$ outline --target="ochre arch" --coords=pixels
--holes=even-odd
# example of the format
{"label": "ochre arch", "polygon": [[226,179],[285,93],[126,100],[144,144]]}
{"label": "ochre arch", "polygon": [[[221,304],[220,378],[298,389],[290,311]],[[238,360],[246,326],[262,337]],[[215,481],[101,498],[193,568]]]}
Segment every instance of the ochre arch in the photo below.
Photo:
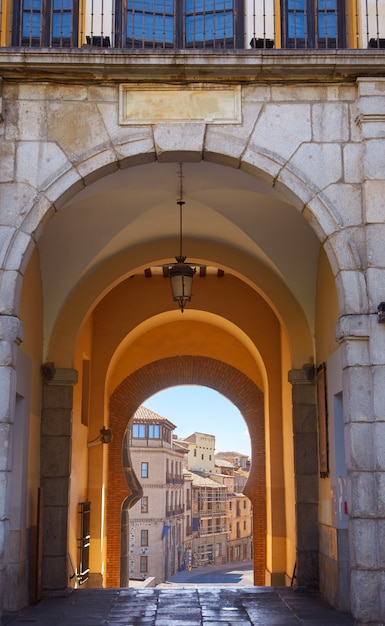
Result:
{"label": "ochre arch", "polygon": [[216,359],[186,355],[167,358],[156,361],[138,370],[124,380],[113,392],[110,399],[110,424],[114,437],[109,449],[107,499],[107,564],[106,586],[111,587],[120,587],[120,523],[122,503],[129,494],[122,470],[122,448],[123,438],[128,422],[136,410],[148,397],[168,387],[185,384],[203,385],[214,389],[234,403],[243,415],[250,433],[252,456],[252,465],[245,491],[253,505],[254,585],[265,585],[266,551],[266,489],[265,466],[264,409],[264,399],[262,391],[245,375],[233,367]]}

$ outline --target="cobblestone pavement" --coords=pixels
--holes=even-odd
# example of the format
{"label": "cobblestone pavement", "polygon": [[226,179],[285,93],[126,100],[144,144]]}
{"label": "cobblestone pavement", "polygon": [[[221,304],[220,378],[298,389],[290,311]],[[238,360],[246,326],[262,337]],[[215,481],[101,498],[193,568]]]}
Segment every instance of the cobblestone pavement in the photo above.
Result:
{"label": "cobblestone pavement", "polygon": [[249,587],[190,586],[186,587],[127,589],[81,589],[69,592],[61,597],[46,597],[37,605],[28,607],[16,614],[3,616],[2,625],[23,626],[27,624],[38,626],[225,626],[247,626],[251,625],[270,626],[353,626],[354,622],[350,615],[337,612],[321,599],[318,595],[302,593],[291,588]]}

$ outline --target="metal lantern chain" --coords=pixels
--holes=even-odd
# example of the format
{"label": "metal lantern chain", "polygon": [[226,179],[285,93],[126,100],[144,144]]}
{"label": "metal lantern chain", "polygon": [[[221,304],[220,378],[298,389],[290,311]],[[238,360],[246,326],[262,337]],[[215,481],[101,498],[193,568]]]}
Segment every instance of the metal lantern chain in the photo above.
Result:
{"label": "metal lantern chain", "polygon": [[191,301],[192,291],[192,282],[196,269],[185,263],[186,258],[183,254],[182,246],[183,242],[182,219],[182,209],[185,203],[183,193],[183,164],[181,163],[179,168],[180,190],[180,196],[177,202],[179,209],[179,255],[175,257],[177,263],[169,268],[169,272],[172,292],[173,300],[177,302],[182,313],[183,313],[186,303]]}

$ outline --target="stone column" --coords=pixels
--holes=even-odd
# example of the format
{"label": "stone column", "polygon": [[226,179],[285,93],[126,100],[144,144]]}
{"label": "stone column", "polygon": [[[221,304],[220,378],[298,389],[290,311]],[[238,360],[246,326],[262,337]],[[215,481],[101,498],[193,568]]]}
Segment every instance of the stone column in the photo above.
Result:
{"label": "stone column", "polygon": [[12,425],[14,420],[16,397],[16,366],[17,346],[23,341],[23,327],[21,321],[16,317],[12,316],[0,315],[0,446],[0,600],[1,604],[0,611],[1,616],[7,571],[9,542],[10,533],[9,528],[9,502],[10,482],[12,467]]}
{"label": "stone column", "polygon": [[289,371],[289,381],[292,385],[293,413],[294,459],[296,510],[297,540],[297,555],[296,584],[301,587],[318,587],[319,581],[318,554],[318,449],[317,422],[316,395],[315,377],[309,375],[306,369],[297,369]]}
{"label": "stone column", "polygon": [[357,124],[361,134],[361,155],[363,202],[362,217],[366,227],[363,231],[365,248],[360,258],[361,272],[350,272],[355,281],[345,278],[346,290],[344,313],[336,329],[337,338],[341,343],[343,351],[343,376],[346,455],[349,483],[349,536],[350,548],[352,613],[360,623],[385,624],[385,390],[385,324],[377,321],[377,306],[385,300],[385,210],[384,205],[385,183],[385,138],[384,134],[385,114],[384,105],[385,81],[384,77],[358,78]]}
{"label": "stone column", "polygon": [[384,361],[385,339],[385,326],[377,323],[376,314],[371,316],[353,315],[342,317],[336,327],[336,336],[342,347],[346,462],[348,475],[349,537],[351,577],[351,599],[353,615],[359,623],[384,624],[385,620],[385,478],[385,365],[375,365],[374,344],[378,347],[378,354]]}
{"label": "stone column", "polygon": [[55,369],[53,364],[46,364],[42,367],[43,377],[43,393],[41,431],[41,485],[43,489],[43,551],[42,580],[43,590],[60,590],[68,587],[68,524],[71,458],[72,413],[73,405],[73,386],[77,381],[77,372],[72,369]]}

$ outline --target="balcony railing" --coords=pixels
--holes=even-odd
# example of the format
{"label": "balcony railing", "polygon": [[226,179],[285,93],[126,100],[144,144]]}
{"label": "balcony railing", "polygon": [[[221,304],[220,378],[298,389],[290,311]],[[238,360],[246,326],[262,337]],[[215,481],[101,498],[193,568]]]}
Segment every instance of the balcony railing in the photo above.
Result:
{"label": "balcony railing", "polygon": [[167,507],[166,510],[166,517],[169,517],[183,515],[184,513],[184,506],[181,506],[177,507]]}
{"label": "balcony railing", "polygon": [[166,483],[169,484],[175,484],[182,485],[184,482],[184,480],[183,476],[174,474],[167,473],[166,476]]}
{"label": "balcony railing", "polygon": [[286,49],[385,48],[385,0],[279,0],[211,0],[165,0],[161,2],[153,0],[62,0],[1,0],[0,5],[0,47],[66,48],[85,48],[99,53],[102,49],[121,49],[126,52],[140,50],[232,50],[264,51]]}

